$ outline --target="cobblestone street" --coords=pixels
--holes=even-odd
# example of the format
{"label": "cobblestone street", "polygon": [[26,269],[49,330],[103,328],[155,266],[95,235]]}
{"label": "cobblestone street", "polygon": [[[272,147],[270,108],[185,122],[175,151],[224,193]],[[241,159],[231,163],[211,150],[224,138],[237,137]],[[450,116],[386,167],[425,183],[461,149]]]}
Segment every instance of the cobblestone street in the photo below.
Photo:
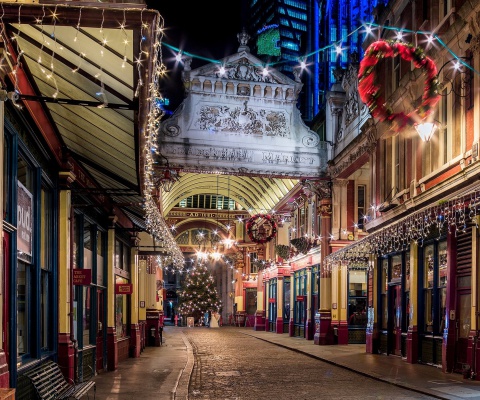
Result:
{"label": "cobblestone street", "polygon": [[198,327],[182,329],[194,350],[195,362],[189,388],[189,399],[227,400],[248,399],[302,400],[321,399],[428,399],[435,398],[379,381],[291,350],[258,339],[245,334],[237,328],[223,327],[219,329]]}

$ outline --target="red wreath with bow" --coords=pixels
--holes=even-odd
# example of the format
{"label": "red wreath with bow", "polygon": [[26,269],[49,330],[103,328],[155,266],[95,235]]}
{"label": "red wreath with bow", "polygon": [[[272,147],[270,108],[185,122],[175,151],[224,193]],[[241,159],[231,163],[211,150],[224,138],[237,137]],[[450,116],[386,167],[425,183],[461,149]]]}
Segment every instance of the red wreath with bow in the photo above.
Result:
{"label": "red wreath with bow", "polygon": [[[423,120],[434,111],[434,109],[440,98],[438,91],[437,69],[434,61],[425,55],[422,49],[414,47],[413,45],[397,41],[381,40],[373,43],[366,49],[365,56],[361,62],[358,76],[359,80],[358,90],[362,101],[368,106],[373,117],[377,118],[381,121],[388,121],[392,123],[392,128],[396,133],[408,124],[411,125],[419,121],[414,119],[415,113]],[[422,68],[425,72],[427,76],[421,105],[415,110],[408,114],[401,112],[395,113],[390,109],[385,107],[385,102],[383,98],[380,94],[380,84],[376,81],[375,67],[379,60],[388,57],[394,57],[398,55],[405,61],[413,61],[415,68]]]}
{"label": "red wreath with bow", "polygon": [[[249,219],[246,224],[246,228],[248,236],[252,242],[259,244],[263,244],[268,242],[272,240],[276,236],[277,232],[277,224],[270,214],[256,214]],[[270,227],[270,233],[265,236],[259,235],[257,228],[257,221],[262,218],[262,227],[266,222]]]}

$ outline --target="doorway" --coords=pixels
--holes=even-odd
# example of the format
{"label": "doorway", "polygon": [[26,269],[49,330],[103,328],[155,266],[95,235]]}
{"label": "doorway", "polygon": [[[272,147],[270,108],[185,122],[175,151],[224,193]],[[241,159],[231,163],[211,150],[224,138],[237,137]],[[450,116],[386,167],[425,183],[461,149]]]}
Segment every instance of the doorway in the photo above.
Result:
{"label": "doorway", "polygon": [[394,284],[389,287],[388,315],[393,317],[388,319],[388,327],[389,349],[388,353],[395,355],[401,355],[402,329],[402,295],[401,284]]}

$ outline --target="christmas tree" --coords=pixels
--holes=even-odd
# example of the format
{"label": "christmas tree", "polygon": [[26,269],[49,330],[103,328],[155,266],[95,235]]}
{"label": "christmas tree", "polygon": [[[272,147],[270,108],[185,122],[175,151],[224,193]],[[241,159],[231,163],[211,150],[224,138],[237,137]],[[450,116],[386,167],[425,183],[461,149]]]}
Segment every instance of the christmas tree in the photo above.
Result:
{"label": "christmas tree", "polygon": [[208,270],[205,264],[201,264],[192,268],[187,275],[184,281],[183,286],[178,295],[179,304],[178,311],[183,317],[193,317],[196,322],[208,311],[210,315],[214,312],[220,312],[221,306],[221,300],[219,300],[213,277]]}

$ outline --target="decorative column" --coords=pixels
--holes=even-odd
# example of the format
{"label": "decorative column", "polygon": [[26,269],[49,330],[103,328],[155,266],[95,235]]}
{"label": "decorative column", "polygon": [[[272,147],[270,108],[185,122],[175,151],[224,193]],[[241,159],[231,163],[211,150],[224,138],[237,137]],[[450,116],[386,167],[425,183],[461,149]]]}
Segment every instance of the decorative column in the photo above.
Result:
{"label": "decorative column", "polygon": [[280,334],[283,333],[283,313],[284,297],[283,299],[284,293],[284,276],[282,275],[277,275],[277,294],[276,292],[277,299],[276,306],[277,304],[276,313],[276,333]]}
{"label": "decorative column", "polygon": [[269,301],[269,281],[267,276],[265,279],[264,277],[264,289],[266,301],[265,302],[265,331],[269,331],[270,329],[269,312],[271,305]]}
{"label": "decorative column", "polygon": [[336,269],[336,275],[332,270],[332,291],[333,287],[337,292],[336,300],[332,292],[332,302],[335,303],[332,308],[336,308],[336,312],[332,309],[332,320],[334,319],[333,314],[335,313],[337,317],[337,326],[336,333],[337,343],[343,345],[348,345],[348,322],[347,318],[348,294],[348,264],[340,263]]}
{"label": "decorative column", "polygon": [[408,363],[417,363],[418,359],[418,343],[419,339],[418,334],[418,306],[417,302],[419,290],[418,283],[419,270],[418,261],[418,246],[417,242],[412,242],[410,246],[410,260],[407,260],[406,271],[406,277],[409,277],[410,295],[409,304],[407,304],[407,313],[409,313],[409,324],[407,334],[406,354]]}
{"label": "decorative column", "polygon": [[264,290],[263,277],[264,273],[263,270],[258,272],[257,281],[257,308],[255,316],[255,320],[254,329],[256,331],[265,331],[265,319],[264,300],[264,293],[263,288]]}
{"label": "decorative column", "polygon": [[243,312],[245,311],[244,307],[243,294],[243,264],[242,262],[240,266],[236,265],[235,285],[235,302],[237,306],[237,313],[239,312]]}
{"label": "decorative column", "polygon": [[138,247],[139,241],[138,237],[132,237],[133,244],[131,251],[131,258],[130,262],[131,280],[133,291],[131,295],[130,308],[131,315],[130,338],[130,347],[132,355],[135,358],[140,357],[141,349],[141,338],[139,320],[139,275],[138,252]]}
{"label": "decorative column", "polygon": [[118,350],[116,330],[115,319],[115,275],[114,271],[115,261],[115,224],[117,220],[117,216],[109,216],[109,225],[107,235],[107,297],[107,370],[112,371],[116,370],[118,367]]}
{"label": "decorative column", "polygon": [[329,344],[333,343],[333,339],[331,329],[331,274],[324,262],[325,257],[330,254],[330,248],[331,218],[332,209],[331,198],[323,198],[320,202],[318,212],[321,217],[321,246],[322,250],[321,255],[321,261],[319,273],[320,278],[319,291],[320,302],[319,306],[319,310],[316,316],[314,343],[320,345]]}
{"label": "decorative column", "polygon": [[74,337],[73,326],[74,311],[73,304],[73,285],[72,278],[74,258],[73,249],[74,242],[73,221],[74,215],[71,200],[71,185],[76,178],[72,171],[61,171],[59,174],[59,183],[60,187],[59,196],[59,206],[58,265],[58,341],[58,362],[67,373],[68,379],[74,379],[76,341]]}
{"label": "decorative column", "polygon": [[334,235],[335,239],[342,240],[346,240],[347,236],[348,226],[353,224],[347,222],[347,192],[348,180],[344,179],[335,179],[333,187],[332,206],[333,216],[331,233]]}
{"label": "decorative column", "polygon": [[138,303],[142,302],[142,307],[139,307],[138,318],[140,327],[141,335],[141,350],[143,351],[146,346],[145,340],[146,334],[146,287],[147,265],[147,261],[146,256],[141,256],[138,262],[138,283],[137,287],[138,291]]}
{"label": "decorative column", "polygon": [[[311,297],[312,289],[312,269],[311,265],[306,267],[306,275],[307,283],[306,292],[307,296],[306,303],[306,315],[307,315],[305,331],[305,340],[312,340],[314,335],[313,322],[311,317],[312,315],[312,295]],[[290,307],[291,313],[291,320],[293,323],[293,310],[292,312],[293,306]],[[293,293],[294,291],[292,287],[291,292],[291,298],[293,301]],[[291,300],[290,305],[295,304]]]}
{"label": "decorative column", "polygon": [[369,271],[367,279],[368,284],[367,311],[366,345],[366,353],[377,354],[379,347],[379,332],[378,321],[381,310],[379,310],[378,295],[379,297],[378,288],[378,283],[381,276],[381,270],[376,265],[376,257],[373,255],[369,255]]}

